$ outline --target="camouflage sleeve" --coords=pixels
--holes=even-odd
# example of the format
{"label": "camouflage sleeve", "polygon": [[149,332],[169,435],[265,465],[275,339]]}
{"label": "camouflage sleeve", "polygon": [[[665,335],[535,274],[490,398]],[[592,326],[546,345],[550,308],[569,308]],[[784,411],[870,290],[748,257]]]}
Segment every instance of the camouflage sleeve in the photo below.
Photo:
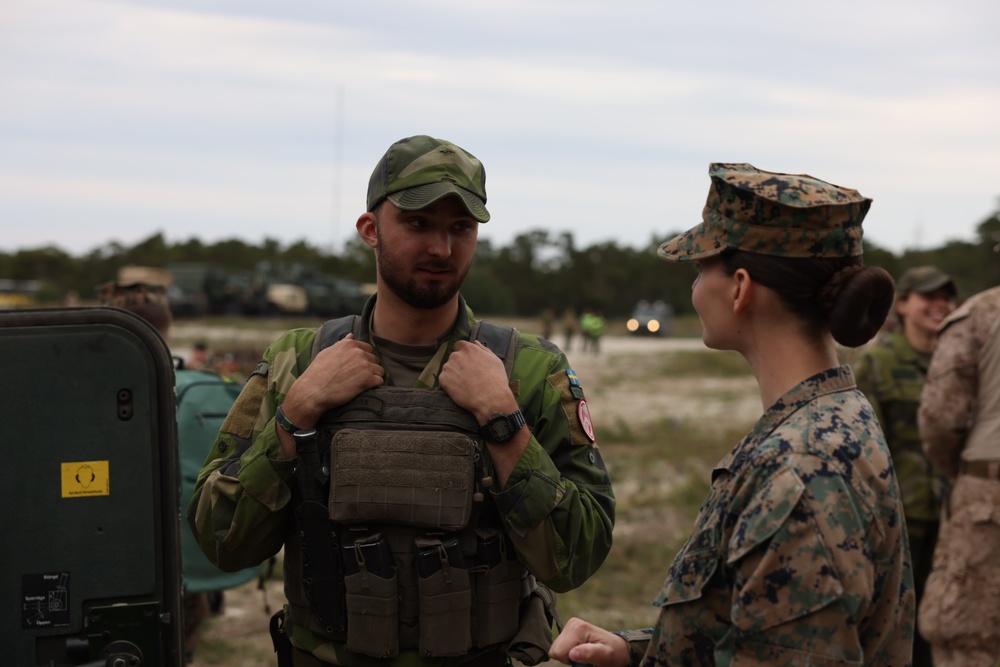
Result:
{"label": "camouflage sleeve", "polygon": [[512,386],[532,432],[529,443],[503,489],[494,491],[494,499],[522,561],[545,585],[558,592],[565,592],[582,584],[601,566],[611,548],[615,503],[609,476],[596,444],[583,391],[564,354],[550,343],[539,343],[535,337],[523,334],[512,376]]}
{"label": "camouflage sleeve", "polygon": [[953,478],[957,475],[960,456],[968,431],[968,425],[973,413],[978,382],[978,354],[979,344],[976,339],[972,317],[960,316],[951,320],[941,334],[930,364],[921,397],[918,420],[924,451],[927,457],[946,477]]}
{"label": "camouflage sleeve", "polygon": [[267,349],[227,417],[199,475],[188,511],[188,520],[202,550],[210,560],[223,570],[232,571],[259,564],[279,551],[283,543],[290,506],[294,461],[284,460],[274,428],[274,411],[293,382],[308,363],[315,330],[299,329],[285,334]]}
{"label": "camouflage sleeve", "polygon": [[858,505],[848,484],[841,476],[825,474],[826,462],[808,461],[800,469],[784,468],[752,471],[754,492],[736,520],[728,546],[727,567],[735,577],[731,602],[731,622],[743,640],[716,646],[716,658],[720,663],[775,664],[801,664],[810,658],[844,664],[860,659],[861,643],[856,612],[881,594],[890,594],[892,581],[883,582],[888,588],[882,591],[879,580],[886,578],[881,564],[873,563],[873,553],[858,537],[872,535],[864,517],[871,516]]}
{"label": "camouflage sleeve", "polygon": [[858,389],[863,392],[871,405],[882,429],[886,430],[885,420],[879,396],[877,377],[878,369],[878,361],[872,351],[866,350],[855,362],[851,364]]}
{"label": "camouflage sleeve", "polygon": [[648,650],[653,632],[653,628],[645,628],[638,630],[633,630],[615,631],[614,634],[623,638],[627,642],[629,653],[629,667],[639,667],[645,655]]}

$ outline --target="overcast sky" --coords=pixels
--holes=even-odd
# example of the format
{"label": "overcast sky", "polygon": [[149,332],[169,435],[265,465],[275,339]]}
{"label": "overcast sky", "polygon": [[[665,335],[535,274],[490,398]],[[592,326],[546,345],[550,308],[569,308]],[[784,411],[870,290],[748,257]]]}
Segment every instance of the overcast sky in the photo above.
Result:
{"label": "overcast sky", "polygon": [[808,174],[858,190],[875,200],[865,224],[867,238],[893,251],[973,239],[976,225],[1000,207],[1000,8],[998,0],[681,1],[665,0],[188,0],[2,0],[0,21],[0,251],[54,245],[78,255],[113,242],[130,245],[161,231],[170,242],[238,238],[255,244],[270,236],[285,245],[302,239],[336,251],[355,234],[354,221],[364,209],[368,175],[389,144],[407,135],[428,134],[456,142],[485,162],[491,219],[479,233],[501,246],[527,230],[572,231],[578,247],[611,240],[635,247],[698,223],[708,189],[709,162],[749,162],[762,169]]}

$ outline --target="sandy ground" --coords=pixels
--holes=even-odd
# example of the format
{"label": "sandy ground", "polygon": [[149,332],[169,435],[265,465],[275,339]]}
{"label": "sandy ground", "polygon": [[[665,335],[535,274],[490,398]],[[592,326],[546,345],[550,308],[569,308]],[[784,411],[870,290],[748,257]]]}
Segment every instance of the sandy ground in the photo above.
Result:
{"label": "sandy ground", "polygon": [[749,375],[737,378],[693,377],[665,377],[651,373],[650,368],[661,356],[680,351],[708,351],[700,339],[682,338],[649,338],[607,335],[602,341],[600,354],[570,351],[568,355],[585,389],[595,425],[599,432],[602,425],[612,427],[620,423],[635,425],[653,421],[695,422],[709,429],[751,424],[761,415],[761,409],[755,380]]}

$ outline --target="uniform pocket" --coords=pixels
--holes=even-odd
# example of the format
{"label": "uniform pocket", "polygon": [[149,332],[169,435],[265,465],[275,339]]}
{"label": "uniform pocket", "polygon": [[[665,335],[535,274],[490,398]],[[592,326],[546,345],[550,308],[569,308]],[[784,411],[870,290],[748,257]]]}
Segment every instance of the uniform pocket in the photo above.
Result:
{"label": "uniform pocket", "polygon": [[821,533],[808,511],[795,511],[805,493],[805,485],[794,472],[786,470],[775,474],[740,514],[729,543],[728,564],[739,572],[739,588],[733,596],[731,615],[734,625],[745,633],[760,632],[818,611],[843,596],[844,588]]}
{"label": "uniform pocket", "polygon": [[419,603],[419,654],[426,657],[442,657],[464,655],[472,646],[472,595],[469,572],[466,568],[456,539],[444,541],[436,540],[417,540],[418,593]]}
{"label": "uniform pocket", "polygon": [[[942,526],[934,556],[934,568],[927,580],[918,613],[918,625],[921,635],[930,642],[943,642],[969,636],[995,636],[995,618],[982,612],[983,605],[990,606],[1000,593],[1000,582],[993,559],[1000,546],[1000,514],[991,503],[977,500],[962,507],[950,516]],[[968,486],[969,481],[960,477],[958,483]]]}
{"label": "uniform pocket", "polygon": [[347,620],[347,647],[353,651],[379,658],[392,658],[399,654],[398,586],[395,569],[391,564],[391,555],[385,542],[378,534],[369,539],[358,540],[352,545],[346,546],[344,556]]}
{"label": "uniform pocket", "polygon": [[473,502],[475,465],[479,446],[471,437],[459,433],[428,431],[385,431],[345,429],[336,433],[330,446],[331,472],[329,501],[330,517],[335,522],[352,524],[383,523],[456,531],[466,527],[471,517]]}
{"label": "uniform pocket", "polygon": [[660,594],[653,602],[654,606],[664,607],[693,601],[702,598],[704,589],[715,573],[718,566],[719,557],[715,544],[714,533],[710,530],[705,530],[692,537],[672,563]]}

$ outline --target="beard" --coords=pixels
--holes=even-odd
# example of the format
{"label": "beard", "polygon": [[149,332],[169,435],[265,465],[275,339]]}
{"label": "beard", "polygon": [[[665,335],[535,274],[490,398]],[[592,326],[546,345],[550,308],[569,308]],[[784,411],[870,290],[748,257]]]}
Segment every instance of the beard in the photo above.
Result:
{"label": "beard", "polygon": [[[433,309],[445,305],[456,295],[468,272],[471,262],[453,274],[451,279],[436,281],[422,282],[414,278],[406,276],[405,262],[389,250],[383,239],[380,227],[377,227],[378,242],[377,269],[380,279],[396,296],[409,306],[419,309]],[[427,260],[419,264],[420,268],[456,270],[450,261]]]}

